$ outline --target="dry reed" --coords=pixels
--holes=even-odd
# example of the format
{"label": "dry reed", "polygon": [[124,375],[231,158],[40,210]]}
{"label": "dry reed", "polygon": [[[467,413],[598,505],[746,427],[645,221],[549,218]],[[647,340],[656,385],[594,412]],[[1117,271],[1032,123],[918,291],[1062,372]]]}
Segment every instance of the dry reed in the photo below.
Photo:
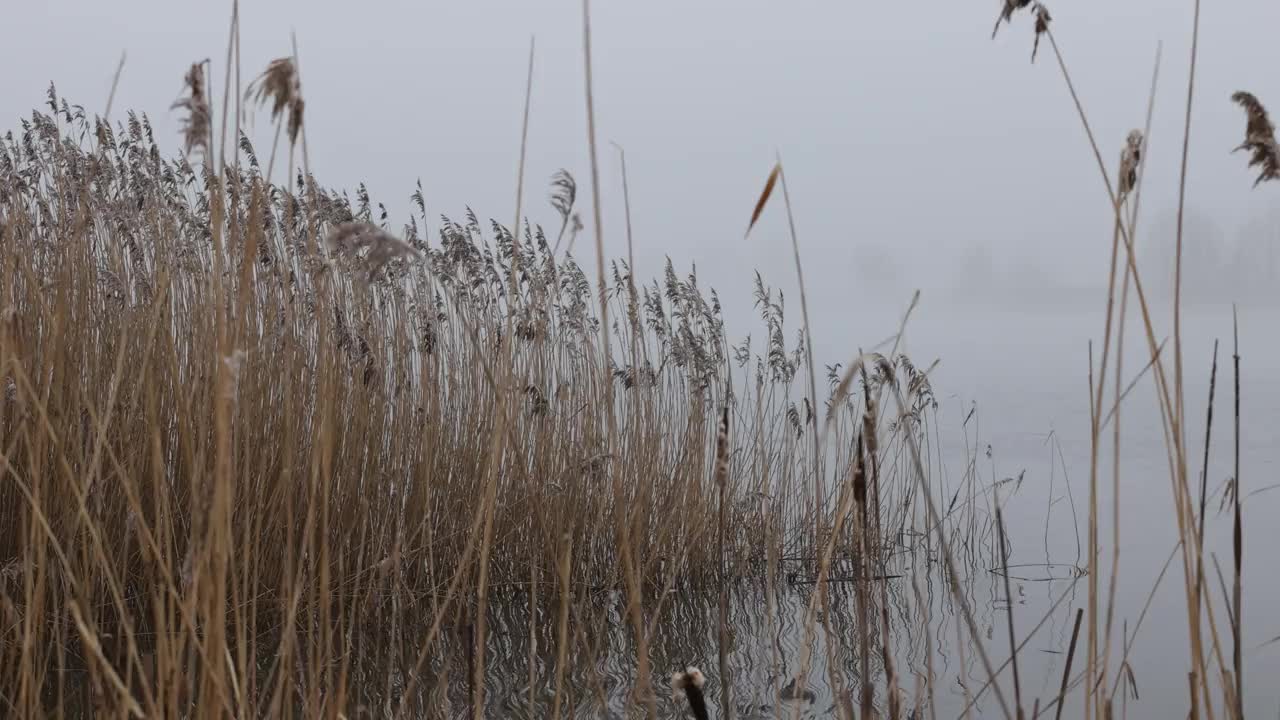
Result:
{"label": "dry reed", "polygon": [[1244,109],[1247,121],[1244,141],[1232,151],[1246,150],[1250,155],[1249,168],[1257,167],[1259,174],[1254,183],[1255,187],[1263,182],[1280,178],[1280,147],[1277,143],[1274,127],[1265,108],[1257,98],[1249,92],[1237,91],[1230,98]]}
{"label": "dry reed", "polygon": [[181,109],[186,113],[181,122],[184,151],[189,154],[198,149],[208,152],[211,142],[211,113],[204,76],[204,63],[193,63],[184,77],[185,96],[174,102],[170,109]]}
{"label": "dry reed", "polygon": [[[449,683],[461,673],[474,716],[492,712],[486,651],[496,621],[523,597],[529,685],[551,661],[550,714],[575,713],[572,685],[599,652],[600,594],[622,592],[636,669],[631,699],[656,716],[649,656],[668,595],[719,588],[717,649],[722,714],[731,715],[730,585],[743,577],[777,576],[779,557],[798,556],[815,586],[804,620],[809,639],[819,614],[831,638],[831,569],[852,561],[862,717],[875,714],[871,646],[878,647],[888,717],[902,716],[897,659],[891,649],[889,565],[908,528],[939,555],[966,632],[1005,716],[1023,716],[1018,640],[1007,608],[1010,659],[998,668],[990,662],[958,579],[953,542],[982,534],[972,485],[964,518],[937,508],[947,492],[931,484],[918,430],[937,406],[927,376],[901,354],[858,356],[843,374],[833,368],[822,429],[798,239],[780,159],[750,215],[748,234],[781,184],[804,316],[798,343],[789,347],[782,296],[756,276],[756,299],[767,334],[763,349],[727,344],[718,297],[668,266],[650,285],[636,283],[627,196],[627,262],[609,264],[604,254],[587,4],[583,22],[596,261],[595,283],[558,247],[579,230],[576,183],[566,170],[553,177],[551,203],[560,225],[554,244],[521,213],[532,50],[514,223],[443,220],[433,243],[419,186],[416,216],[398,233],[375,224],[373,200],[322,189],[309,174],[297,54],[273,61],[240,97],[266,105],[292,146],[302,140],[305,172],[275,186],[238,129],[234,163],[214,168],[208,61],[190,66],[181,100],[184,157],[164,160],[144,115],[118,124],[67,115],[65,128],[40,113],[20,139],[0,141],[0,320],[0,630],[0,701],[19,716],[82,710],[129,716],[338,715],[371,710],[400,716],[449,708]],[[1103,647],[1098,646],[1097,448],[1102,427],[1121,405],[1120,344],[1129,282],[1138,294],[1166,434],[1187,597],[1192,717],[1214,713],[1209,668],[1220,666],[1226,715],[1242,718],[1239,351],[1236,347],[1236,455],[1230,672],[1203,579],[1206,477],[1196,506],[1186,476],[1180,334],[1175,320],[1174,382],[1166,379],[1133,249],[1146,131],[1130,132],[1113,187],[1041,3],[1006,0],[993,32],[1027,6],[1035,15],[1033,62],[1042,36],[1048,38],[1098,160],[1116,222],[1102,363],[1093,388],[1089,628],[1084,714],[1109,718],[1121,680],[1134,687],[1127,625],[1115,683],[1107,688],[1114,568]],[[1244,144],[1263,182],[1279,175],[1274,129],[1256,97],[1239,92],[1248,120]],[[672,682],[705,717],[701,673],[691,669]],[[1084,610],[1077,615],[1055,710],[1062,715]],[[1112,338],[1116,344],[1115,404],[1105,418],[1102,405]],[[915,701],[936,712],[932,657]],[[1010,592],[1003,520],[994,508],[1006,600]],[[69,689],[49,669],[74,667],[86,680]],[[1117,333],[1111,331],[1117,268],[1124,285]],[[541,607],[557,607],[553,633],[542,643]],[[1013,667],[1012,709],[997,676]],[[237,6],[227,56],[240,55]],[[807,646],[793,689],[804,695]],[[309,252],[321,236],[334,263]],[[797,374],[807,368],[808,392],[796,397]],[[611,337],[630,348],[624,359],[611,351]],[[884,391],[898,407],[885,423]],[[1206,618],[1214,645],[1200,647]],[[602,698],[600,676],[585,675]],[[1135,197],[1127,224],[1121,205]],[[529,713],[541,712],[530,687]]]}

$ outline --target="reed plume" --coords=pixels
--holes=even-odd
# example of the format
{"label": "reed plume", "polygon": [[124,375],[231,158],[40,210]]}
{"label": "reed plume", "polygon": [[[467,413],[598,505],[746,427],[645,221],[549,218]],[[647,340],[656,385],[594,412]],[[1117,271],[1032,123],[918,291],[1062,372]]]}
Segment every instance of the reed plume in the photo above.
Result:
{"label": "reed plume", "polygon": [[1030,59],[1034,63],[1038,50],[1041,35],[1046,34],[1052,19],[1050,13],[1042,3],[1031,0],[1003,0],[1001,12],[996,21],[992,33],[992,40],[996,37],[1001,23],[1011,24],[1014,13],[1018,11],[1030,7],[1035,17],[1033,50]]}
{"label": "reed plume", "polygon": [[1031,0],[1002,0],[1002,7],[992,32],[992,39],[994,39],[1002,22],[1007,24],[1011,23],[1013,14],[1018,10],[1025,8],[1031,4]]}
{"label": "reed plume", "polygon": [[1118,187],[1118,199],[1122,201],[1136,187],[1138,171],[1141,161],[1143,138],[1142,130],[1133,129],[1127,136],[1125,146],[1121,153]]}
{"label": "reed plume", "polygon": [[561,218],[561,227],[557,237],[555,248],[558,251],[562,238],[572,222],[575,226],[575,232],[581,224],[579,219],[573,215],[573,210],[576,199],[576,182],[571,174],[565,169],[561,169],[552,176],[550,202]]}
{"label": "reed plume", "polygon": [[183,109],[187,114],[181,121],[184,152],[189,156],[194,149],[201,149],[207,156],[208,152],[211,128],[211,111],[208,103],[204,75],[203,62],[193,63],[184,77],[185,96],[174,102],[170,109]]}
{"label": "reed plume", "polygon": [[1035,19],[1034,32],[1034,41],[1031,62],[1035,61],[1041,36],[1047,33],[1052,19],[1051,15],[1045,6],[1040,3],[1036,3],[1034,10]]}
{"label": "reed plume", "polygon": [[1255,187],[1262,182],[1280,178],[1280,147],[1277,143],[1274,127],[1265,108],[1253,94],[1245,91],[1236,91],[1231,98],[1245,110],[1247,121],[1245,140],[1232,151],[1247,150],[1251,155],[1248,167],[1259,167],[1259,175],[1254,184]]}
{"label": "reed plume", "polygon": [[326,239],[326,248],[329,252],[342,257],[362,259],[368,274],[368,281],[372,282],[383,268],[393,260],[402,259],[411,260],[421,258],[421,253],[406,242],[369,223],[361,222],[347,222],[336,227]]}
{"label": "reed plume", "polygon": [[260,105],[271,103],[271,117],[273,121],[277,120],[283,115],[287,115],[287,126],[290,142],[295,144],[303,124],[305,102],[302,95],[299,76],[292,58],[284,57],[272,61],[261,75],[251,83],[246,93],[246,99],[251,98]]}

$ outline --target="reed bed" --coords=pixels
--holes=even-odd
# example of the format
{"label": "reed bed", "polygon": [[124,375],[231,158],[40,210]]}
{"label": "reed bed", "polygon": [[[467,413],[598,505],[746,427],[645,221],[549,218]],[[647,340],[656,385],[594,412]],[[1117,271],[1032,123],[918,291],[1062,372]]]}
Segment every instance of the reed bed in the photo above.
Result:
{"label": "reed bed", "polygon": [[[6,708],[28,716],[86,700],[103,712],[149,715],[331,713],[350,706],[352,662],[368,669],[373,646],[385,676],[411,687],[440,665],[441,634],[473,631],[480,597],[524,603],[537,614],[628,586],[621,556],[634,562],[642,623],[654,623],[667,595],[786,573],[802,582],[818,574],[818,548],[834,547],[836,560],[874,552],[883,560],[915,544],[916,488],[903,457],[907,435],[927,440],[935,402],[926,373],[901,354],[873,355],[856,377],[868,390],[900,385],[913,410],[881,428],[880,533],[870,548],[843,532],[829,496],[813,497],[814,434],[827,433],[827,464],[851,468],[864,414],[860,395],[837,391],[839,368],[831,368],[828,397],[816,404],[796,381],[808,355],[787,324],[785,298],[757,275],[755,297],[765,342],[727,341],[718,296],[669,262],[662,277],[641,284],[616,260],[601,291],[613,319],[607,330],[629,361],[612,360],[604,383],[596,287],[560,245],[577,233],[574,179],[565,171],[552,182],[555,238],[527,221],[517,231],[467,211],[463,221],[428,217],[420,190],[411,196],[418,214],[399,228],[361,186],[352,198],[291,167],[288,185],[271,184],[250,141],[241,134],[225,164],[216,163],[199,63],[188,72],[189,104],[202,106],[183,133],[187,156],[165,159],[144,113],[111,125],[50,92],[47,104],[0,144],[0,263],[3,267],[0,424],[0,565],[6,567],[0,640],[0,698]],[[733,424],[721,437],[721,470],[714,473],[719,421]],[[288,85],[277,62],[263,87]],[[958,511],[949,522],[971,532],[971,517]],[[89,683],[67,683],[66,667],[83,673]],[[580,620],[561,618],[571,638]],[[285,101],[281,121],[296,133]]]}
{"label": "reed bed", "polygon": [[[49,91],[47,103],[0,140],[0,708],[16,716],[99,714],[112,717],[385,717],[510,714],[561,718],[617,707],[655,718],[661,676],[714,649],[719,662],[675,679],[696,712],[734,715],[730,676],[744,670],[729,616],[749,596],[777,629],[780,586],[803,587],[791,626],[800,657],[789,683],[769,672],[770,697],[804,698],[820,626],[837,717],[936,717],[936,685],[931,623],[936,588],[952,618],[960,666],[979,666],[986,684],[963,688],[967,712],[986,697],[1008,719],[1062,713],[1073,700],[1088,718],[1124,716],[1132,675],[1129,628],[1113,643],[1121,519],[1112,516],[1110,579],[1099,570],[1106,522],[1098,505],[1103,431],[1113,424],[1113,496],[1120,496],[1123,329],[1131,297],[1136,301],[1165,434],[1187,620],[1189,716],[1243,718],[1241,477],[1233,478],[1234,574],[1216,598],[1203,561],[1206,478],[1196,501],[1183,406],[1180,221],[1171,348],[1158,340],[1133,248],[1150,124],[1123,137],[1118,169],[1104,163],[1043,3],[1006,0],[995,28],[1033,16],[1032,62],[1046,40],[1091,143],[1115,219],[1105,325],[1098,364],[1092,366],[1088,535],[1085,606],[1076,610],[1058,695],[1032,698],[1019,673],[1019,651],[1046,621],[1016,635],[1000,487],[981,487],[972,466],[951,484],[937,462],[938,425],[929,372],[891,346],[828,368],[822,396],[809,331],[799,242],[781,157],[767,177],[747,231],[771,203],[784,203],[801,293],[802,324],[789,326],[783,294],[755,276],[760,342],[727,338],[718,294],[668,261],[660,277],[641,283],[628,261],[604,258],[600,205],[592,207],[597,266],[591,279],[571,253],[582,227],[572,173],[552,177],[550,233],[524,213],[523,146],[513,223],[429,216],[420,187],[410,196],[417,212],[402,225],[360,185],[353,195],[324,187],[309,172],[303,85],[297,49],[240,88],[238,10],[233,10],[222,103],[214,103],[212,61],[193,62],[185,72],[181,157],[165,157],[144,113],[111,123]],[[1231,98],[1246,111],[1245,149],[1260,183],[1277,178],[1275,132],[1259,99],[1243,91]],[[966,587],[981,572],[1002,580],[1008,648],[992,641]],[[238,123],[245,103],[267,107],[278,131],[265,167]],[[600,197],[591,79],[589,2],[583,8],[592,197]],[[620,677],[598,666],[618,646],[633,659]],[[1239,462],[1239,350],[1235,350],[1235,437]],[[1194,91],[1194,41],[1183,167]]]}

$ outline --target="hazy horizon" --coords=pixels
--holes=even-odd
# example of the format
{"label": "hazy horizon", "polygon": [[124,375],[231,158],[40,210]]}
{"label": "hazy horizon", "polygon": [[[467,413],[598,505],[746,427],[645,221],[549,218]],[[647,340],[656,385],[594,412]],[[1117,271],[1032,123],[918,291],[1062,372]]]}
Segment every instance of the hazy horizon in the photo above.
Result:
{"label": "hazy horizon", "polygon": [[[610,140],[627,148],[639,277],[657,276],[667,255],[681,272],[696,264],[702,282],[746,303],[754,269],[792,295],[796,286],[781,212],[768,212],[750,238],[743,240],[746,219],[777,151],[786,163],[812,306],[882,297],[904,306],[917,288],[926,298],[953,295],[958,267],[980,252],[991,256],[994,285],[1007,301],[1024,302],[1035,288],[1104,287],[1112,226],[1100,175],[1048,43],[1031,65],[1032,20],[1020,15],[990,38],[999,2],[929,8],[773,7],[766,3],[601,5],[592,10],[605,252],[625,256],[619,165]],[[546,182],[562,166],[578,177],[580,209],[590,208],[579,4],[566,2],[537,6],[492,2],[414,6],[289,3],[242,6],[241,84],[248,85],[269,59],[290,53],[290,31],[296,31],[306,102],[311,168],[323,185],[354,190],[361,181],[389,210],[393,228],[407,221],[415,181],[421,179],[430,217],[463,215],[467,207],[508,224],[514,208],[519,135],[530,39],[536,46],[524,213],[533,222],[551,223]],[[189,62],[212,58],[215,123],[224,88],[230,2],[183,6],[140,0],[99,5],[59,0],[11,8],[12,26],[32,29],[11,39],[0,55],[11,67],[29,62],[0,100],[0,128],[11,129],[43,103],[48,83],[92,113],[103,111],[120,53],[128,56],[115,99],[115,122],[129,109],[149,114],[163,148],[178,152],[177,113],[170,110]],[[1147,1],[1122,6],[1094,0],[1055,9],[1054,30],[1111,174],[1127,131],[1143,124],[1157,43],[1163,50],[1138,244],[1165,240],[1177,198],[1191,8]],[[1222,238],[1228,258],[1239,237],[1279,231],[1274,187],[1255,188],[1243,154],[1230,154],[1244,133],[1244,116],[1228,97],[1239,88],[1280,104],[1280,81],[1250,54],[1280,22],[1280,7],[1258,1],[1225,12],[1212,4],[1203,9],[1188,183],[1188,212]],[[253,111],[245,129],[264,156],[272,138],[265,113]],[[575,252],[585,263],[592,257],[590,212],[581,213],[587,228]],[[1232,279],[1217,277],[1210,287],[1234,290]],[[49,35],[66,51],[42,52]]]}

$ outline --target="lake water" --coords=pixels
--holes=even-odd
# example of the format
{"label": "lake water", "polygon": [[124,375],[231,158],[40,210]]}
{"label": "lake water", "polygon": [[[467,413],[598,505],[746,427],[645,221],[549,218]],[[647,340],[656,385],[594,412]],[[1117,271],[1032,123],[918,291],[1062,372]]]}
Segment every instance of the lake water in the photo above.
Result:
{"label": "lake water", "polygon": [[[1102,336],[1102,310],[951,305],[917,310],[907,330],[907,349],[919,367],[941,358],[931,378],[938,398],[938,435],[945,482],[954,486],[971,467],[981,488],[999,485],[1009,539],[1009,593],[1005,593],[991,528],[978,533],[975,547],[955,547],[960,591],[972,613],[976,633],[968,632],[936,551],[900,554],[885,571],[892,657],[907,712],[932,664],[936,717],[997,717],[1002,714],[980,655],[999,669],[999,689],[1010,706],[1014,701],[1006,607],[1012,607],[1022,704],[1029,715],[1036,698],[1047,709],[1061,683],[1076,612],[1088,605],[1087,548],[1089,475],[1089,339]],[[1182,563],[1174,553],[1177,534],[1163,433],[1152,377],[1146,373],[1127,396],[1121,410],[1120,515],[1121,548],[1107,682],[1114,688],[1126,639],[1132,681],[1115,692],[1115,709],[1141,717],[1185,717],[1189,703],[1187,673],[1191,669]],[[882,711],[886,693],[878,617],[873,617],[872,656],[867,664],[860,658],[854,585],[840,580],[830,585],[829,608],[808,624],[814,587],[797,566],[798,583],[741,581],[731,592],[729,673],[734,717],[839,717],[842,702],[856,709],[864,675]],[[1246,714],[1269,715],[1280,705],[1280,643],[1267,644],[1280,633],[1280,578],[1272,552],[1280,541],[1280,529],[1271,520],[1280,504],[1280,341],[1274,333],[1277,310],[1267,306],[1240,309],[1241,390],[1240,485],[1244,499],[1243,646]],[[1197,490],[1202,469],[1207,396],[1214,337],[1220,339],[1217,393],[1207,481],[1206,576],[1222,653],[1229,665],[1232,651],[1227,609],[1212,559],[1216,557],[1229,588],[1232,564],[1231,513],[1222,509],[1225,483],[1233,474],[1231,306],[1190,308],[1183,318],[1189,471]],[[555,676],[554,609],[543,608],[532,621],[520,593],[493,602],[485,686],[490,716],[549,717]],[[566,680],[566,716],[625,717],[635,677],[635,652],[620,593],[602,592],[574,609],[573,657],[590,659],[572,668]],[[712,716],[721,718],[716,597],[667,597],[649,650],[661,717],[684,717],[685,708],[660,691],[672,671],[693,663],[705,671]],[[1099,468],[1100,609],[1105,609],[1112,554],[1112,452],[1108,428]],[[1125,385],[1142,371],[1149,355],[1137,318],[1129,317],[1123,372]],[[433,682],[442,702],[463,716],[467,689],[460,676],[451,683]],[[829,363],[850,352],[818,334],[819,360]],[[529,625],[537,627],[535,688],[528,687]],[[1064,717],[1083,716],[1083,691],[1076,686],[1069,694]],[[1071,671],[1073,679],[1084,669],[1087,617]],[[805,695],[787,690],[807,664]],[[1216,706],[1221,708],[1220,680],[1212,679]],[[848,578],[850,569],[840,566],[831,577]],[[1158,341],[1172,323],[1161,317]],[[1206,628],[1206,649],[1212,654],[1214,642]]]}
{"label": "lake water", "polygon": [[[1027,473],[1017,495],[1009,499],[1006,511],[1013,548],[1009,564],[1077,563],[1076,524],[1082,545],[1086,543],[1089,470],[1088,340],[1102,336],[1103,313],[1056,308],[985,307],[965,314],[981,322],[922,311],[908,329],[917,352],[937,341],[942,359],[934,387],[957,407],[942,409],[957,427],[968,404],[977,401],[983,474],[995,479]],[[1271,714],[1280,702],[1272,679],[1280,676],[1280,644],[1261,647],[1280,633],[1280,585],[1270,553],[1280,539],[1280,531],[1271,520],[1280,498],[1277,450],[1280,446],[1280,347],[1273,329],[1280,314],[1271,306],[1240,308],[1241,394],[1240,469],[1244,526],[1243,623],[1246,712]],[[1153,379],[1147,373],[1121,406],[1120,553],[1114,622],[1117,635],[1127,619],[1131,633],[1177,537],[1167,457]],[[1219,339],[1219,370],[1207,484],[1212,498],[1206,524],[1206,581],[1211,589],[1224,656],[1230,661],[1229,623],[1209,553],[1216,554],[1229,586],[1232,566],[1231,513],[1218,511],[1223,483],[1234,475],[1232,445],[1232,307],[1193,307],[1183,314],[1186,439],[1190,452],[1189,477],[1198,479],[1202,471],[1207,399],[1214,338]],[[1186,676],[1190,658],[1181,562],[1175,557],[1136,637],[1130,659],[1140,697],[1130,708],[1141,717],[1182,717],[1189,704]],[[1061,592],[1075,592],[1021,654],[1023,686],[1043,699],[1057,687],[1074,609],[1087,604],[1087,578],[1071,586],[1071,580],[1026,583],[1013,613],[1019,637],[1036,624]],[[1109,431],[1100,464],[1100,592],[1104,593],[1111,568],[1112,450]],[[1148,343],[1135,314],[1126,324],[1124,375],[1126,384],[1147,364]],[[1003,624],[996,621],[991,646],[1000,659],[1008,656]],[[1171,332],[1168,312],[1156,320],[1157,343]],[[1068,478],[1078,514],[1074,520],[1064,490]],[[987,702],[983,715],[998,713],[998,707]],[[1051,432],[1062,455],[1047,440]],[[952,457],[963,457],[962,450],[951,448]]]}
{"label": "lake water", "polygon": [[[1010,543],[1010,588],[1016,637],[1025,644],[1018,655],[1021,692],[1028,715],[1035,698],[1045,707],[1057,694],[1077,608],[1088,607],[1088,578],[1072,571],[1087,564],[1089,458],[1088,340],[1102,335],[1102,313],[1075,309],[953,306],[939,310],[924,307],[911,318],[906,346],[919,366],[941,357],[932,379],[938,397],[941,450],[948,475],[958,478],[972,462],[981,486],[1020,476],[1021,482],[1001,486]],[[1187,712],[1190,657],[1181,560],[1175,556],[1139,625],[1153,587],[1175,548],[1177,535],[1162,427],[1151,374],[1146,374],[1121,406],[1120,551],[1109,680],[1114,685],[1125,636],[1133,645],[1128,659],[1137,695],[1119,690],[1114,698],[1137,717],[1183,717]],[[837,717],[842,697],[856,709],[861,671],[852,585],[831,584],[830,611],[807,640],[805,621],[814,586],[781,584],[770,613],[766,588],[737,587],[731,603],[732,647],[729,664],[735,717]],[[1280,576],[1271,553],[1280,541],[1280,529],[1270,520],[1280,502],[1277,450],[1280,444],[1280,343],[1274,333],[1276,309],[1250,306],[1240,310],[1242,388],[1240,466],[1245,540],[1243,622],[1246,713],[1274,713],[1280,701],[1273,679],[1280,676],[1280,644],[1265,644],[1280,633]],[[899,559],[904,577],[887,580],[894,664],[906,698],[915,697],[932,657],[937,717],[959,717],[972,700],[974,717],[1000,716],[1000,707],[991,691],[981,692],[988,677],[938,565],[918,556]],[[1233,476],[1232,433],[1231,306],[1227,306],[1188,309],[1183,320],[1189,473],[1199,487],[1213,339],[1221,339],[1213,440],[1207,476],[1206,573],[1223,654],[1229,664],[1232,650],[1225,603],[1211,558],[1216,556],[1229,587],[1231,575],[1231,513],[1219,510],[1225,481]],[[620,596],[602,597],[596,667],[572,675],[578,717],[620,713],[634,679],[634,661]],[[655,683],[685,664],[696,664],[706,672],[713,716],[718,715],[716,599],[679,598],[660,623],[652,650]],[[1009,657],[1005,590],[988,551],[963,553],[960,586],[972,610],[982,648],[996,667]],[[529,711],[526,645],[496,643],[490,672],[490,699],[507,714],[541,716],[547,707]],[[1110,430],[1099,470],[1100,607],[1105,607],[1113,544]],[[1126,384],[1142,370],[1148,356],[1146,340],[1134,315],[1129,318],[1123,372]],[[807,695],[795,701],[778,697],[802,666],[806,644],[810,658]],[[873,655],[868,677],[883,708],[883,662]],[[1067,718],[1083,715],[1083,692],[1068,693]],[[1013,685],[1008,667],[998,676],[1006,701],[1013,704]],[[1071,675],[1083,670],[1087,617]],[[683,708],[664,697],[659,703],[663,716],[679,717]],[[511,618],[509,638],[520,635],[524,620]],[[549,702],[550,684],[533,693],[538,703]],[[1165,316],[1156,332],[1172,325]]]}

